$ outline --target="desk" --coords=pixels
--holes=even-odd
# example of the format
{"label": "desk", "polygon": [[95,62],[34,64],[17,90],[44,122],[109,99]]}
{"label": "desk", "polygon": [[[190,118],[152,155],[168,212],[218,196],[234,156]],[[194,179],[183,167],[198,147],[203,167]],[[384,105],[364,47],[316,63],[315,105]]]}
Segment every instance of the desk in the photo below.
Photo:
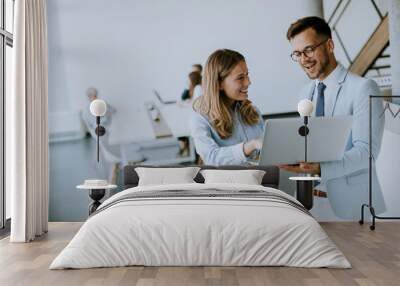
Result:
{"label": "desk", "polygon": [[190,121],[192,110],[192,106],[191,102],[179,102],[181,103],[174,104],[162,105],[159,107],[161,112],[169,126],[171,130],[174,137],[181,137],[190,136]]}
{"label": "desk", "polygon": [[[156,105],[153,103],[154,107],[159,109],[160,115],[160,119],[159,123],[153,122],[148,112],[149,101],[133,109],[124,108],[120,108],[113,116],[111,124],[107,129],[108,134],[108,141],[109,145],[126,144],[134,142],[140,142],[154,140],[163,137],[168,137],[169,134],[165,133],[166,128],[169,128],[170,136],[177,137],[190,136],[190,118],[192,110],[191,104],[180,103],[176,104]],[[157,134],[161,131],[162,135]]]}
{"label": "desk", "polygon": [[[153,102],[146,102],[137,106],[133,110],[126,107],[119,108],[117,112],[113,116],[111,124],[107,129],[107,139],[109,145],[119,145],[122,157],[121,161],[125,163],[131,161],[137,161],[136,158],[141,158],[140,153],[140,145],[170,145],[170,141],[175,139],[177,145],[178,143],[176,138],[181,137],[186,137],[190,136],[190,118],[192,110],[191,103],[163,104],[156,104]],[[190,147],[190,157],[182,157],[163,162],[169,164],[192,161],[195,157],[194,147]],[[159,111],[159,120],[153,120],[154,112],[149,112],[153,108]]]}
{"label": "desk", "polygon": [[118,111],[113,115],[111,123],[106,132],[108,133],[108,145],[130,144],[128,143],[147,141],[156,139],[151,123],[148,116],[146,108],[142,105],[132,108],[124,107],[120,107]]}
{"label": "desk", "polygon": [[152,102],[146,102],[145,105],[146,111],[153,130],[154,134],[157,139],[162,138],[168,137],[172,137],[173,135],[168,124],[159,108]]}

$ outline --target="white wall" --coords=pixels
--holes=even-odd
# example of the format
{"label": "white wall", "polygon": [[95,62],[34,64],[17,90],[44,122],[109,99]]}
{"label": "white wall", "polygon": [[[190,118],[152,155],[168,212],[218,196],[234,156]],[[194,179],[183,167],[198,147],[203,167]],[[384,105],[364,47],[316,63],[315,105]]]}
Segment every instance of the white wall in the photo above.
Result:
{"label": "white wall", "polygon": [[290,47],[286,39],[286,31],[291,22],[302,16],[318,14],[318,7],[315,7],[315,0],[303,0],[299,1],[285,0],[280,1],[268,0],[230,1],[160,0],[144,1],[120,0],[116,1],[100,0],[52,0],[47,2],[49,52],[49,112],[81,108],[86,102],[85,91],[88,86],[98,87],[101,96],[111,103],[129,119],[130,110],[145,100],[154,99],[151,89],[156,88],[167,99],[178,99],[186,83],[187,75],[192,64],[198,62],[204,64],[208,55],[218,48],[228,48],[237,50],[246,56],[253,84],[250,91],[250,97],[263,113],[287,112],[296,110],[298,89],[307,79],[299,67],[289,59]]}

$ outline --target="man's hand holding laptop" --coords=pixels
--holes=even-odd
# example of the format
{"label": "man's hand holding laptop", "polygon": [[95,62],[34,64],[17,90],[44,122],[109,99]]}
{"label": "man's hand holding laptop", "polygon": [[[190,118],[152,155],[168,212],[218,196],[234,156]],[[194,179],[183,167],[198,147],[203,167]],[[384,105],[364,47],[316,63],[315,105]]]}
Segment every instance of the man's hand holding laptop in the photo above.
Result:
{"label": "man's hand holding laptop", "polygon": [[280,168],[289,172],[299,173],[303,173],[316,175],[320,175],[321,170],[320,169],[320,164],[318,163],[311,163],[299,162],[299,164],[289,165],[279,165],[279,169]]}

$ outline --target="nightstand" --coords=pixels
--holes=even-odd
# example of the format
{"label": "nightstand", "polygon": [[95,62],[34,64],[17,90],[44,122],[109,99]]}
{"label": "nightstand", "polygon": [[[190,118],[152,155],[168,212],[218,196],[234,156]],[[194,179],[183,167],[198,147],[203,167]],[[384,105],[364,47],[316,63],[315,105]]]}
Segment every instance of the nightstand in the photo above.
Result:
{"label": "nightstand", "polygon": [[313,205],[313,197],[314,181],[320,181],[321,179],[320,177],[306,176],[297,176],[293,177],[289,177],[290,180],[296,181],[297,185],[296,194],[296,199],[308,210],[312,209]]}
{"label": "nightstand", "polygon": [[100,200],[104,197],[106,188],[107,189],[113,189],[117,187],[118,186],[114,185],[108,184],[106,180],[85,180],[84,184],[83,185],[79,185],[78,184],[77,189],[89,190],[89,196],[93,201],[89,206],[89,215],[90,215],[97,210],[97,209],[101,204]]}

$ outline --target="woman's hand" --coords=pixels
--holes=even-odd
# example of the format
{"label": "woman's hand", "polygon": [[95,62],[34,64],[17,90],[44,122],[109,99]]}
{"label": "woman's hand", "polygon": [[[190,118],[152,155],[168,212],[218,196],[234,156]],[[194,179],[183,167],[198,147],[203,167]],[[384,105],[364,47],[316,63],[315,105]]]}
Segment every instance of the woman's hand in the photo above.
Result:
{"label": "woman's hand", "polygon": [[250,156],[254,150],[261,150],[263,141],[260,139],[253,139],[243,144],[243,151],[246,156]]}

